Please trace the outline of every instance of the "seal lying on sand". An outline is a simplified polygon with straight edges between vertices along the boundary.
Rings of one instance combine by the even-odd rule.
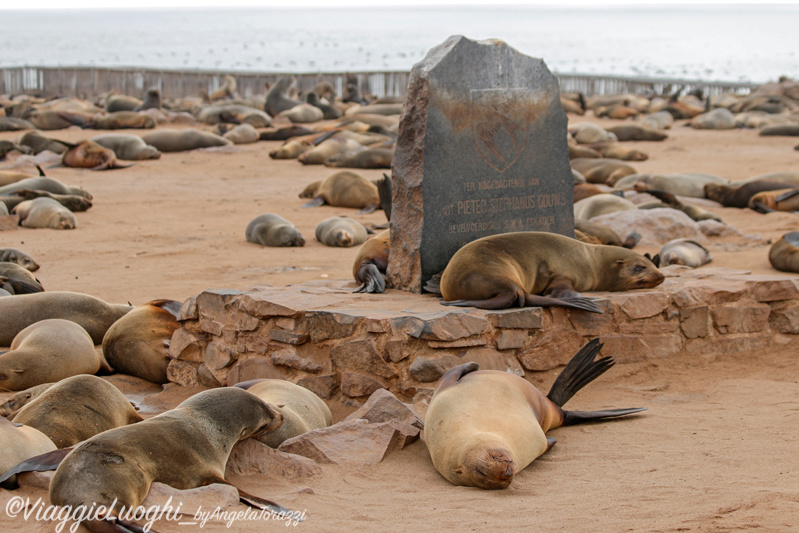
[[[380,204],[380,200],[377,187],[374,183],[353,172],[347,171],[340,171],[330,176],[324,180],[315,182],[306,187],[300,194],[299,198],[313,198],[302,207],[311,207],[325,205],[338,207],[361,208],[365,212],[373,212]]]
[[[265,246],[281,247],[292,246],[302,247],[306,242],[294,224],[277,214],[267,213],[258,216],[249,223],[245,231],[246,241]]]
[[[349,247],[364,243],[367,240],[369,232],[365,226],[356,220],[345,216],[331,217],[320,222],[317,226],[315,232],[316,239],[320,242],[328,246],[335,247]]]
[[[51,198],[45,197],[39,197],[31,200],[26,200],[16,205],[12,212],[19,216],[19,225],[28,228],[39,228],[62,229],[62,230],[73,229],[77,228],[77,220],[73,213],[59,202]]]
[[[788,232],[772,245],[769,252],[769,260],[771,264],[775,269],[786,272],[799,272],[799,232]]]
[[[201,391],[173,409],[139,423],[111,429],[91,438],[71,451],[59,465],[52,479],[49,492],[52,505],[93,508],[104,505],[106,510],[115,504],[112,514],[120,513],[120,508],[131,509],[141,504],[154,481],[160,482],[182,491],[214,483],[228,484],[224,479],[225,467],[233,447],[239,440],[260,435],[279,427],[283,423],[282,415],[255,395],[234,386]],[[292,512],[275,504],[239,491],[242,502],[256,503],[276,512]]]
[[[513,306],[568,307],[601,313],[600,309],[591,299],[580,295],[580,291],[624,291],[639,288],[652,288],[662,283],[664,276],[649,259],[628,249],[615,246],[585,244],[565,236],[542,232],[516,232],[489,236],[475,240],[463,246],[451,258],[440,279],[440,291],[445,300],[444,305],[471,306],[486,309],[501,309]],[[435,292],[434,284],[424,287]]]
[[[56,450],[55,444],[45,435],[34,428],[18,425],[0,417],[0,448],[4,451],[0,456],[0,474],[4,473],[19,463],[32,457]]]
[[[478,370],[477,363],[466,363],[450,369],[439,381],[429,405],[425,420],[424,439],[435,467],[447,480],[456,485],[471,486],[487,489],[502,489],[510,485],[516,474],[553,446],[557,440],[545,436],[550,429],[641,412],[646,408],[617,409],[585,412],[562,410],[562,406],[578,391],[614,365],[611,356],[594,360],[603,345],[594,338],[580,350],[561,372],[546,396],[529,382],[514,374],[493,370]]]

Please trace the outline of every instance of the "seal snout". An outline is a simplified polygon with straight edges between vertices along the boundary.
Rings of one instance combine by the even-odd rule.
[[[507,451],[502,449],[496,449],[486,450],[480,454],[475,458],[473,470],[475,474],[471,480],[475,486],[486,489],[503,489],[507,487],[512,483],[515,473],[515,464],[513,459]]]

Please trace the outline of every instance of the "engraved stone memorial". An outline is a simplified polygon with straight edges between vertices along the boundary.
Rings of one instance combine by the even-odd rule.
[[[455,35],[433,49],[412,70],[400,123],[399,137],[392,167],[391,245],[387,279],[391,287],[419,293],[425,282],[445,268],[451,256],[464,244],[487,235],[519,231],[546,231],[574,237],[573,178],[569,163],[567,141],[567,119],[559,100],[559,85],[542,60],[523,55],[500,40],[474,41]]]

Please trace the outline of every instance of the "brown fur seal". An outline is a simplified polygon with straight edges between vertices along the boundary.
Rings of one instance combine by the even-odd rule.
[[[683,212],[695,221],[712,220],[722,222],[721,218],[713,213],[698,206],[683,203],[673,194],[668,192],[651,189],[635,187],[639,190],[657,198],[659,201],[639,205],[639,209],[648,209],[664,207],[676,209]]]
[[[787,188],[760,192],[752,196],[749,202],[749,208],[761,213],[766,213],[776,211],[799,211],[799,188]]]
[[[565,410],[561,408],[575,393],[615,364],[611,357],[594,360],[603,345],[594,338],[580,350],[561,372],[546,396],[528,381],[511,373],[493,370],[479,371],[477,363],[468,363],[451,368],[439,381],[429,405],[425,419],[424,439],[435,467],[442,476],[455,485],[479,487],[485,489],[502,489],[510,485],[517,474],[554,445],[556,440],[545,436],[550,429],[636,413],[646,409],[636,408],[583,412]]]
[[[790,124],[780,124],[763,127],[759,132],[759,136],[799,136],[799,123],[792,123]]]
[[[587,220],[602,215],[620,211],[624,211],[638,209],[638,206],[625,198],[609,193],[602,193],[587,197],[574,203],[574,213],[575,219]]]
[[[296,124],[303,124],[315,122],[323,120],[324,114],[322,110],[312,104],[306,103],[301,103],[289,109],[281,112],[276,116],[286,118]]]
[[[674,118],[672,114],[666,111],[660,111],[650,114],[640,120],[640,125],[651,130],[658,130],[669,129],[674,122]]]
[[[788,232],[772,245],[769,251],[769,260],[771,264],[775,269],[786,272],[799,272],[799,232]]]
[[[16,335],[25,328],[42,320],[54,318],[63,318],[81,325],[90,335],[94,345],[100,344],[108,328],[117,320],[133,308],[127,305],[109,304],[95,297],[81,293],[53,291],[19,295],[12,298],[0,298],[0,314],[3,318],[3,326],[0,330],[0,346],[9,346]]]
[[[598,159],[602,157],[599,152],[590,148],[586,146],[575,144],[568,142],[569,158],[571,160],[581,158],[589,158]]]
[[[648,154],[636,149],[631,148],[618,143],[605,143],[592,145],[589,147],[595,150],[604,158],[615,159],[625,161],[644,161],[648,159]]]
[[[237,84],[236,79],[230,75],[225,75],[223,85],[218,89],[212,92],[209,96],[210,101],[215,101],[234,98],[236,94]]]
[[[92,141],[84,141],[73,147],[72,147],[63,154],[62,163],[65,166],[75,168],[87,168],[93,170],[104,170],[120,168],[127,168],[131,164],[121,164],[117,162],[116,156],[113,150],[106,148]]]
[[[623,241],[618,233],[611,228],[585,219],[575,219],[575,230],[579,231],[596,239],[596,244],[601,244],[615,246],[619,246],[631,249],[637,244],[641,237],[640,233],[633,231]]]
[[[289,97],[289,91],[294,81],[289,77],[282,77],[271,87],[267,93],[265,102],[264,111],[271,116],[275,116],[282,112],[302,103]]]
[[[4,473],[23,461],[32,457],[52,451],[57,449],[55,445],[46,435],[32,427],[20,426],[0,417],[0,448],[4,451],[0,456],[0,474]]]
[[[0,248],[0,262],[8,262],[15,263],[20,266],[31,272],[34,272],[40,268],[33,258],[27,254],[17,249],[11,248]]]
[[[574,184],[573,193],[573,200],[575,203],[581,200],[597,194],[605,194],[607,189],[600,188],[596,184],[584,183]]]
[[[93,206],[92,202],[88,199],[82,196],[74,195],[64,195],[56,194],[45,191],[24,189],[15,192],[12,196],[8,196],[0,197],[0,201],[5,203],[6,207],[11,208],[15,207],[26,200],[31,200],[42,197],[53,199],[72,212],[82,212],[87,210]]]
[[[746,183],[738,187],[734,187],[722,184],[708,183],[704,187],[706,197],[719,203],[724,207],[747,208],[751,199],[755,194],[766,191],[783,190],[790,185],[782,182],[764,180]]]
[[[617,138],[599,125],[586,122],[584,123],[578,123],[570,126],[568,130],[569,132],[578,144],[591,144],[601,142],[615,142]]]
[[[388,263],[390,248],[390,230],[386,230],[365,242],[361,247],[353,265],[353,277],[361,284],[354,292],[382,293],[385,289],[385,275]]]
[[[14,417],[14,421],[34,427],[49,437],[59,449],[71,446],[109,429],[139,422],[143,420],[127,399],[116,387],[99,377],[91,375],[76,375],[57,382],[38,397],[20,409]]]
[[[333,156],[341,153],[361,150],[366,149],[364,145],[356,139],[341,132],[337,132],[335,135],[320,142],[310,150],[298,156],[298,161],[304,165],[312,165],[316,164],[320,165]]]
[[[652,130],[638,125],[626,124],[607,128],[607,131],[615,134],[619,142],[632,141],[661,141],[669,137],[666,133],[658,130]]]
[[[577,158],[570,161],[571,167],[581,173],[585,178],[588,183],[603,184],[612,186],[623,177],[638,173],[633,167],[623,161],[616,159],[611,159]]]
[[[34,386],[16,393],[9,397],[0,407],[0,416],[4,417],[8,417],[13,414],[54,385],[53,381]]]
[[[334,120],[340,118],[342,114],[341,110],[334,106],[327,104],[320,100],[320,96],[314,90],[306,95],[306,101],[307,103],[316,107],[322,111],[323,119],[328,120]]]
[[[190,489],[214,483],[227,483],[224,479],[225,468],[233,447],[239,440],[260,435],[279,427],[283,420],[281,414],[253,394],[235,387],[224,387],[200,392],[181,403],[178,407],[136,424],[111,429],[91,438],[71,451],[59,465],[52,479],[49,492],[52,505],[94,508],[96,504],[108,507],[116,503],[113,514],[136,507],[144,500],[153,482],[161,482],[179,490]],[[269,502],[255,498],[260,503],[278,512],[287,510]],[[239,490],[243,501],[250,502],[252,497]]]
[[[381,204],[376,184],[355,173],[347,171],[340,171],[321,181],[312,183],[300,193],[299,198],[313,198],[313,200],[307,203],[302,207],[309,207],[327,205],[338,207],[360,208],[365,212],[372,212]]]
[[[209,106],[200,110],[197,115],[197,120],[204,123],[212,125],[223,123],[242,124],[248,124],[256,128],[263,128],[271,125],[271,117],[267,114],[260,110],[246,105],[229,103],[224,104]]]
[[[104,357],[116,372],[127,374],[155,383],[163,384],[168,382],[166,370],[170,360],[167,349],[173,333],[179,326],[176,317],[181,306],[180,302],[172,300],[155,300],[138,306],[115,322],[108,330],[103,338],[102,347]]]
[[[335,247],[349,247],[361,244],[367,240],[368,235],[368,231],[365,226],[356,220],[345,216],[331,217],[320,222],[317,226],[315,232],[316,239],[320,242],[328,246]]]
[[[637,109],[632,108],[622,104],[613,104],[608,106],[601,106],[594,108],[594,115],[599,118],[609,118],[623,120],[629,118],[637,117],[640,113]]]
[[[311,391],[303,387],[282,379],[257,379],[236,384],[235,387],[247,390],[275,408],[283,416],[283,424],[275,430],[254,438],[275,449],[284,441],[312,430],[330,426],[332,422],[332,415],[330,409],[321,398]]]
[[[15,193],[21,190],[30,190],[45,191],[57,194],[82,196],[90,200],[93,196],[81,188],[67,185],[55,179],[44,176],[38,176],[25,179],[0,187],[0,196],[3,196]]]
[[[57,154],[63,154],[69,148],[70,144],[61,142],[57,140],[47,137],[34,130],[35,131],[30,131],[23,135],[19,142],[21,145],[28,146],[32,149],[34,154],[38,154],[46,150],[52,151]]]
[[[127,95],[110,95],[105,102],[105,108],[108,113],[112,113],[120,111],[133,111],[140,107],[143,103],[143,101],[135,97]]]
[[[269,213],[260,215],[251,221],[246,228],[245,235],[247,241],[264,246],[282,247],[291,246],[304,246],[305,241],[299,231],[293,223],[278,215]]]
[[[57,201],[51,198],[44,197],[40,197],[32,200],[27,200],[22,202],[15,206],[12,212],[19,216],[19,225],[29,228],[39,228],[62,229],[62,230],[73,229],[77,228],[77,221],[73,213]]]
[[[259,133],[251,124],[245,123],[237,126],[223,134],[223,138],[230,140],[234,144],[238,145],[243,144],[251,144],[257,142],[259,139]]]
[[[674,239],[664,244],[657,255],[658,261],[654,262],[661,267],[672,265],[681,265],[696,268],[712,261],[712,258],[708,250],[698,243],[689,239],[682,238],[680,239]]]
[[[153,129],[157,125],[155,119],[149,114],[130,111],[119,111],[100,116],[93,121],[88,127],[104,130],[129,129]]]
[[[177,130],[173,129],[158,129],[152,132],[147,133],[141,136],[144,141],[149,145],[153,146],[161,152],[174,152],[187,151],[202,148],[224,146],[232,144],[230,141],[212,133],[189,128]]]
[[[367,149],[350,152],[345,152],[333,155],[324,161],[324,165],[329,167],[348,168],[372,169],[391,168],[391,164],[394,154],[394,148],[368,148]]]
[[[105,366],[103,359],[95,350],[93,341],[86,331],[79,325],[68,320],[58,319],[49,319],[37,322],[20,331],[11,342],[10,350],[0,355],[0,387],[10,390],[21,390],[47,382],[56,382],[62,379],[79,374],[93,374]]]
[[[625,177],[615,183],[614,188],[625,190],[632,188],[639,191],[643,191],[651,189],[663,191],[677,195],[698,198],[705,198],[704,186],[708,183],[728,183],[725,179],[710,174],[698,173],[672,173],[668,174],[636,174]]]
[[[160,158],[161,154],[156,148],[145,143],[141,137],[135,135],[121,134],[107,134],[94,137],[90,140],[105,148],[112,150],[118,159],[130,161],[156,159]]]
[[[260,132],[259,139],[265,141],[286,141],[295,137],[317,134],[320,132],[304,127],[294,125],[278,128],[273,128]]]
[[[487,309],[500,309],[515,306],[561,306],[597,312],[602,312],[591,299],[580,296],[581,291],[620,291],[655,287],[663,281],[664,277],[650,260],[630,250],[614,246],[584,244],[565,236],[541,232],[519,232],[494,235],[478,239],[463,246],[451,258],[441,277],[440,287],[444,305],[471,306]]]
[[[296,159],[302,154],[313,148],[313,146],[310,142],[302,140],[293,140],[295,139],[287,141],[277,149],[269,152],[270,159]]]
[[[0,285],[6,290],[12,294],[27,294],[45,291],[40,282],[29,270],[18,264],[13,262],[0,262],[0,275],[5,281]]]

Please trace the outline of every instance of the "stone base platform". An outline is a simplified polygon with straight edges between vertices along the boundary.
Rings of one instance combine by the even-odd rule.
[[[383,387],[406,399],[431,393],[438,378],[451,366],[475,360],[484,368],[503,369],[522,375],[527,371],[543,371],[565,364],[587,340],[599,336],[604,344],[603,355],[611,355],[619,363],[664,358],[681,353],[708,355],[777,349],[794,339],[799,330],[799,276],[778,274],[766,276],[731,269],[666,267],[667,280],[655,289],[614,293],[589,293],[602,299],[604,314],[557,308],[517,308],[495,311],[441,306],[437,297],[390,290],[382,294],[353,294],[353,281],[324,281],[284,287],[260,286],[247,291],[208,290],[186,301],[179,316],[182,326],[175,332],[170,345],[169,380],[183,385],[198,384],[213,387],[256,378],[280,378],[295,382],[328,399],[340,393],[350,398],[362,398]]]

